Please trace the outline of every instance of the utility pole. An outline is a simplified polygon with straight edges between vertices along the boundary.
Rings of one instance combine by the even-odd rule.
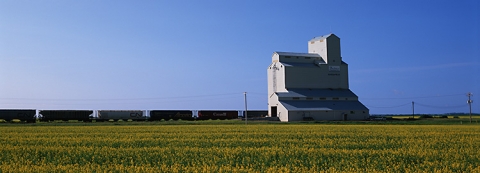
[[[245,118],[244,116],[245,120],[245,124],[247,124],[248,115],[247,108],[247,92],[244,92],[244,97],[245,111]]]
[[[412,119],[415,119],[414,116],[415,115],[414,110],[415,112],[414,106],[414,102],[412,100]]]
[[[471,96],[472,96],[474,95],[470,92],[468,93],[467,94],[468,98],[467,102],[469,105],[470,119],[470,123],[472,123],[472,116],[471,105],[473,102],[473,100],[471,100]]]

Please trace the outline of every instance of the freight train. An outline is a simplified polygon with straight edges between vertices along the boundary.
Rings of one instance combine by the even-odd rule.
[[[74,120],[87,122],[91,122],[93,115],[92,117],[93,111],[91,110],[41,110],[40,112],[41,116],[40,121],[44,121],[45,122],[58,120],[65,121]]]
[[[0,109],[0,119],[6,121],[18,120],[22,122],[33,123],[38,120],[43,122],[58,121],[66,121],[73,120],[87,122],[92,122],[94,119],[96,122],[111,121],[117,121],[121,120],[126,121],[130,120],[133,121],[137,121],[184,120],[216,120],[237,119],[240,117],[244,117],[245,113],[244,111],[230,110],[200,110],[196,111],[188,110],[95,110],[97,111],[89,110],[38,110],[38,117],[35,109]],[[261,117],[265,117],[269,111],[266,110],[257,110],[253,111],[247,111],[247,118]],[[149,116],[145,116],[148,114],[149,112]]]
[[[171,120],[193,120],[196,118],[193,113],[193,111],[187,110],[151,110],[150,112],[150,116],[148,120],[151,121],[166,120],[166,121]]]
[[[32,123],[36,122],[36,110],[32,109],[3,109],[1,110],[0,111],[0,119],[1,119],[5,121],[10,121],[10,122],[16,119],[23,122]]]
[[[97,112],[97,116],[94,118],[97,122],[114,120],[115,121],[121,120],[126,121],[130,120],[135,121],[146,121],[147,119],[146,114],[145,116],[144,111],[138,110],[98,110]]]

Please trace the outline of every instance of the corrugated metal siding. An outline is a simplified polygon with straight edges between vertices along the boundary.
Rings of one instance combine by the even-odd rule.
[[[308,67],[317,68],[320,66],[318,66],[314,63],[304,63],[288,62],[282,62],[280,63],[287,67]],[[327,64],[322,60],[317,63],[319,64]]]
[[[288,89],[288,92],[281,92],[275,93],[280,97],[353,97],[357,98],[357,94],[356,96],[351,90],[347,89],[331,89],[333,90],[327,89]]]
[[[324,111],[331,110],[369,110],[363,104],[358,101],[280,101],[280,102],[287,110],[292,111],[311,111],[326,110]]]
[[[302,53],[286,52],[277,52],[279,51],[275,52],[277,54],[283,56],[292,56],[305,57],[309,57],[320,58],[322,57],[318,54],[310,53]]]

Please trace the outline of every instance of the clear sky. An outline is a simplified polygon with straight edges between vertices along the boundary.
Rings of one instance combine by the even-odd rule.
[[[340,37],[343,60],[349,64],[349,74],[350,88],[369,109],[372,114],[407,114],[412,112],[411,101],[415,102],[415,113],[435,113],[468,112],[466,92],[473,92],[473,112],[480,112],[480,52],[480,0],[430,1],[401,0],[387,1],[332,1],[214,0],[136,1],[104,0],[66,1],[50,0],[41,1],[1,0],[0,5],[0,108],[67,109],[231,109],[244,110],[243,92],[247,92],[248,109],[267,109],[267,71],[273,51],[294,52],[307,52],[307,43],[313,37],[333,33]]]

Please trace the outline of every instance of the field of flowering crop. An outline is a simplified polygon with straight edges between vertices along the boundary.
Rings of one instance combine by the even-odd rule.
[[[16,126],[0,126],[0,172],[480,172],[480,126],[476,125],[344,125],[292,124],[259,124],[251,125],[235,124],[233,125],[142,125],[70,126]]]

